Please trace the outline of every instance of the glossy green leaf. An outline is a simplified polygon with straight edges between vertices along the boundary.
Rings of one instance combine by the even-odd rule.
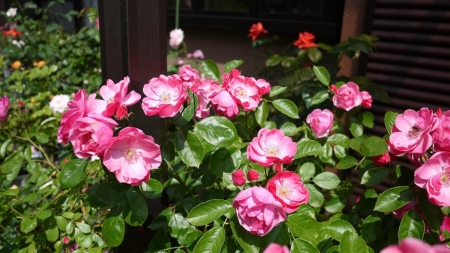
[[[189,130],[185,136],[182,131],[177,131],[176,136],[176,146],[175,144],[176,151],[185,164],[191,167],[199,167],[204,157],[204,153],[203,146],[201,142],[197,136]]]
[[[361,123],[355,118],[354,117],[350,117],[349,122],[349,129],[351,133],[354,137],[358,137],[362,135],[363,133],[363,127]]]
[[[196,245],[193,251],[193,253],[206,253],[204,252],[213,253],[220,253],[223,245],[225,241],[225,235],[226,235],[225,231],[223,227],[219,227],[221,228],[213,228],[205,233],[199,240]]]
[[[266,67],[270,67],[278,65],[281,61],[282,59],[279,55],[275,54],[270,56],[266,59],[265,63],[266,65]]]
[[[165,228],[171,218],[172,214],[173,214],[171,209],[169,208],[167,208],[162,211],[154,218],[153,218],[149,228],[153,230],[156,230],[160,228]]]
[[[197,226],[201,226],[206,225],[225,214],[231,211],[232,209],[231,203],[229,201],[218,199],[214,199],[205,202],[193,208],[189,213],[186,219],[193,225]]]
[[[75,232],[75,242],[82,248],[87,248],[91,246],[93,241],[92,236],[92,234],[85,234],[80,230],[76,229]]]
[[[319,66],[313,66],[313,71],[316,76],[321,83],[328,87],[330,84],[330,76],[328,72],[325,67]]]
[[[255,116],[256,120],[260,126],[263,126],[265,123],[267,119],[268,115],[268,106],[266,101],[262,101],[255,112]]]
[[[159,252],[159,250],[164,250],[162,249],[170,248],[171,245],[170,238],[166,232],[162,230],[158,230],[154,236],[151,239],[148,246],[148,251],[151,252]]]
[[[41,209],[41,211],[40,209],[36,215],[37,218],[41,220],[45,220],[46,218],[50,217],[52,213],[51,214],[51,210],[45,209]]]
[[[210,162],[209,168],[211,169],[211,172],[217,176],[221,176],[224,173],[230,173],[237,169],[242,162],[242,154],[239,148],[233,145],[226,148],[224,147],[220,148],[213,153],[211,157]]]
[[[18,151],[16,151],[5,159],[5,160],[0,168],[1,170],[1,174],[6,174],[6,180],[1,183],[6,186],[10,184],[17,176],[21,169],[24,158],[22,152]]]
[[[332,198],[328,200],[325,204],[325,210],[331,213],[337,213],[342,211],[346,204],[346,199],[339,197],[332,197]]]
[[[59,239],[59,233],[58,228],[57,226],[53,224],[53,226],[52,226],[45,231],[47,240],[51,242],[54,242]]]
[[[331,222],[328,226],[328,232],[332,237],[334,239],[338,241],[341,241],[343,237],[343,234],[347,231],[354,233],[356,232],[354,228],[349,222],[339,219]]]
[[[36,139],[40,144],[44,144],[48,143],[49,139],[49,136],[47,134],[40,132],[36,134]]]
[[[316,105],[321,103],[328,99],[330,95],[328,91],[321,91],[314,95],[314,96],[311,100],[311,105]]]
[[[428,225],[433,231],[440,231],[440,227],[443,223],[443,217],[442,213],[441,208],[431,203],[430,202],[428,198],[426,190],[422,189],[421,189],[419,193],[419,198],[420,209],[424,215]]]
[[[310,184],[305,184],[306,188],[307,187],[310,194],[310,197],[308,203],[310,205],[317,208],[322,206],[324,202],[325,199],[323,194],[317,186]]]
[[[160,197],[163,190],[163,187],[161,183],[157,180],[150,178],[148,181],[143,183],[139,186],[141,194],[145,197],[149,199],[152,199]]]
[[[380,184],[389,174],[389,169],[385,167],[376,167],[378,168],[373,168],[366,171],[363,175],[361,179],[361,184],[363,184],[369,186],[374,186]]]
[[[309,156],[313,156],[322,154],[324,152],[324,148],[321,146],[319,142],[312,140],[305,140],[307,141],[297,142],[297,151],[294,157],[294,159],[303,158],[301,157]]]
[[[230,220],[230,223],[233,234],[235,238],[239,244],[244,250],[247,253],[259,253],[260,251],[260,247],[262,239],[262,238],[256,235],[250,233],[244,228],[240,225],[236,215],[233,215]]]
[[[314,219],[309,216],[301,214],[292,214],[288,216],[287,223],[293,235],[299,238],[307,241],[313,243],[318,238],[320,226],[318,222]]]
[[[35,216],[31,215],[26,215],[22,220],[20,223],[20,231],[26,234],[30,232],[36,228],[37,224],[37,220]]]
[[[126,194],[126,198],[122,200],[122,213],[123,217],[127,223],[133,226],[141,226],[146,220],[148,215],[148,211],[147,204],[144,198],[138,193],[130,190]]]
[[[337,133],[332,135],[327,139],[327,143],[334,145],[339,145],[345,148],[347,148],[350,140],[349,139],[346,135]]]
[[[301,177],[302,181],[308,181],[312,178],[314,177],[315,173],[315,166],[314,164],[310,162],[305,162],[307,163],[302,164],[300,168],[299,169],[299,174]]]
[[[297,134],[298,132],[297,127],[294,123],[290,122],[285,122],[280,128],[281,131],[283,131],[285,136],[293,136]]]
[[[339,169],[346,169],[354,167],[359,162],[352,156],[345,156],[344,158],[340,160],[336,167]]]
[[[382,228],[382,223],[380,218],[376,216],[369,215],[364,221],[361,227],[361,235],[364,240],[368,243],[370,243],[374,241],[380,236]]]
[[[315,63],[319,62],[322,58],[322,54],[320,50],[314,47],[312,47],[307,49],[307,53],[308,57],[311,61]]]
[[[10,143],[11,145],[11,139],[6,139],[8,140],[5,140],[2,144],[0,148],[0,155],[1,157],[5,157],[7,149],[9,145]]]
[[[368,247],[365,241],[354,232],[349,231],[345,231],[342,237],[342,238],[340,246],[340,253],[354,253],[359,252],[363,253],[368,251]]]
[[[243,64],[243,61],[241,60],[231,60],[233,61],[229,61],[225,63],[224,68],[224,72],[229,72],[234,69],[238,67],[242,64]]]
[[[272,104],[275,108],[276,109],[285,115],[291,118],[297,119],[299,118],[298,113],[298,109],[296,105],[290,100],[286,99],[279,99],[272,101]]]
[[[372,113],[368,111],[361,112],[358,116],[359,121],[365,126],[371,128],[374,126],[374,117],[373,113]]]
[[[88,234],[86,233],[91,233],[91,226],[90,228],[89,224],[77,222],[76,225],[79,230],[83,233]]]
[[[288,87],[278,86],[274,86],[271,89],[270,93],[269,91],[269,98],[272,98],[284,92],[287,88]]]
[[[217,81],[220,79],[220,73],[218,68],[215,62],[210,60],[206,60],[204,61],[203,62],[201,67],[202,71],[202,72],[206,77],[214,80]]]
[[[409,210],[403,217],[400,224],[398,233],[398,237],[400,240],[406,238],[416,238],[422,240],[425,230],[425,225],[419,213],[413,210]]]
[[[326,253],[340,253],[339,249],[340,245],[336,245],[332,247],[327,250]]]
[[[261,248],[261,249],[265,249],[271,243],[276,243],[280,245],[287,245],[289,242],[291,236],[287,225],[284,221],[271,230],[270,232],[262,237]]]
[[[391,134],[392,128],[394,126],[395,122],[396,119],[399,114],[398,113],[389,111],[389,112],[386,113],[384,119],[385,126],[389,134]]]
[[[336,174],[329,172],[323,172],[314,177],[313,182],[320,187],[324,189],[332,189],[336,188],[339,184],[341,182],[339,178]]]
[[[67,223],[68,225],[66,218],[65,218],[61,216],[55,216],[56,224],[59,229],[60,230],[65,232],[66,231]]]
[[[195,229],[195,227],[191,226],[187,220],[181,215],[177,213],[171,217],[171,218],[168,225],[169,225],[169,231],[171,235],[172,236],[176,238],[179,244],[188,246],[204,234],[198,230]]]
[[[377,200],[374,210],[382,212],[388,212],[393,211],[402,207],[415,198],[416,192],[411,188],[407,186],[399,186],[391,188],[380,194],[379,198]]]
[[[73,187],[77,185],[83,180],[84,176],[84,171],[88,163],[88,159],[73,159],[68,162],[62,169],[60,176],[60,180],[61,188],[66,189],[64,188],[69,188]]]
[[[118,183],[102,183],[93,186],[88,193],[88,201],[91,206],[98,209],[110,209],[118,205],[124,197],[127,190],[125,186]]]
[[[388,151],[387,143],[384,139],[374,136],[367,138],[361,146],[360,149],[361,154],[364,156],[370,157],[374,156],[381,155]]]
[[[183,120],[179,120],[178,123],[183,126],[185,125],[194,117],[196,109],[198,105],[198,100],[197,96],[193,93],[189,92],[189,98],[191,102],[190,103],[183,111],[181,115],[182,119]]]
[[[125,232],[125,222],[119,210],[112,210],[104,220],[102,228],[103,238],[106,244],[111,247],[115,247],[121,244],[124,238]]]
[[[238,138],[237,132],[235,127],[233,123],[228,119],[224,117],[218,116],[211,116],[205,119],[204,119],[197,124],[197,128],[201,136],[209,143],[218,147],[226,147],[232,145]]]
[[[295,239],[292,243],[290,252],[293,253],[320,253],[320,252],[314,245],[307,241],[300,239]]]

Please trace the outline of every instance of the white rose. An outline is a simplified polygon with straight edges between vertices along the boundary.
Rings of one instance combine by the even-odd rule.
[[[184,36],[184,32],[180,29],[175,29],[170,32],[170,37],[169,44],[173,49],[177,49],[182,42],[183,42]]]
[[[17,13],[17,8],[9,8],[6,13],[6,16],[9,17],[14,17]]]
[[[49,105],[50,109],[51,109],[55,112],[63,113],[67,107],[70,97],[67,95],[61,94],[63,95],[57,95],[53,97]]]

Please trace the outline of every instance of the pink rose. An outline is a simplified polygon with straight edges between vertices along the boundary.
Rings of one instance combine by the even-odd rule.
[[[234,69],[229,72],[223,74],[222,77],[222,87],[223,89],[227,89],[229,82],[235,78],[235,77],[240,76],[240,74],[239,70],[235,69]]]
[[[262,96],[270,92],[271,90],[271,85],[266,80],[262,79],[258,79],[257,81],[256,79],[256,84],[258,87],[258,94]]]
[[[188,94],[186,89],[183,85],[183,82],[178,75],[172,75],[168,76],[160,75],[159,78],[152,78],[148,83],[143,86],[143,91],[146,96],[143,100],[142,105],[141,105],[144,112],[147,116],[159,115],[162,118],[172,117],[176,115],[187,98]]]
[[[60,126],[58,129],[58,142],[59,142],[65,145],[69,140],[69,133],[72,128],[75,121],[80,118],[86,116],[90,113],[101,114],[106,110],[107,103],[103,100],[95,99],[96,95],[92,93],[87,99],[87,94],[85,90],[79,90],[74,96],[73,100],[69,101],[67,105],[69,109],[62,115]]]
[[[113,136],[113,128],[118,125],[115,121],[99,114],[93,114],[93,113],[78,119],[73,123],[72,128],[69,133],[69,139],[72,143],[75,155],[80,158],[87,158],[95,155],[101,158],[103,157],[103,154],[110,141]]]
[[[450,206],[450,153],[446,152],[439,152],[434,154],[431,158],[415,171],[414,180],[415,184],[420,187],[426,189],[428,193],[428,197],[431,203],[440,206]]]
[[[4,95],[4,97],[2,98],[0,98],[0,122],[6,122],[8,118],[8,111],[10,103],[9,100],[8,96]]]
[[[338,90],[337,88],[336,93],[333,97],[332,100],[334,105],[338,108],[348,111],[357,106],[361,105],[362,101],[363,101],[359,90],[359,86],[356,84],[352,82],[347,82],[349,83],[342,85]]]
[[[444,215],[443,222],[440,227],[440,229],[441,233],[439,237],[441,241],[443,241],[445,240],[444,231],[450,232],[450,217],[446,215]]]
[[[275,243],[270,243],[268,247],[262,252],[265,253],[290,253],[289,248],[287,246],[283,246]]]
[[[189,65],[183,65],[183,66],[179,68],[178,73],[181,79],[182,81],[183,79],[183,85],[188,88],[191,88],[195,83],[199,81],[199,75],[198,71],[190,67],[192,66]]]
[[[400,219],[402,219],[405,214],[410,210],[413,210],[416,204],[416,201],[413,199],[404,206],[392,212],[395,218]]]
[[[137,103],[141,99],[141,95],[133,91],[127,94],[130,80],[129,77],[125,77],[123,80],[115,84],[112,80],[108,79],[106,84],[100,88],[100,94],[107,103],[106,110],[102,114],[107,117],[110,117],[115,114],[116,118],[120,119],[124,118],[128,118],[128,113],[127,106],[131,106]]]
[[[316,137],[321,138],[329,135],[330,130],[332,129],[333,125],[334,114],[329,110],[324,108],[323,112],[321,109],[315,109],[308,115],[306,121],[310,126],[316,136]]]
[[[380,253],[449,253],[450,249],[445,246],[441,245],[438,245],[430,246],[424,242],[418,239],[414,238],[404,238],[400,243],[400,245],[392,245],[387,247],[383,249]]]
[[[273,227],[286,220],[286,215],[281,204],[275,199],[269,191],[261,187],[252,187],[238,193],[232,204],[235,209],[240,224],[248,231],[253,234],[257,234],[259,236],[263,236],[270,232]]]
[[[184,37],[184,33],[183,30],[179,29],[175,29],[170,32],[170,37],[169,44],[173,49],[177,49],[183,41]]]
[[[259,175],[258,171],[254,170],[255,169],[250,169],[247,173],[247,179],[250,181],[257,181],[259,179]]]
[[[291,213],[297,210],[300,205],[308,202],[310,196],[309,192],[301,180],[300,176],[294,172],[288,171],[283,171],[276,174],[273,178],[269,180],[266,186],[267,190],[281,203],[286,213]]]
[[[391,162],[395,160],[397,156],[396,155],[391,153],[388,151],[381,155],[371,157],[373,162],[376,166],[383,166],[390,163]],[[389,147],[390,144],[391,143],[387,140],[385,140]]]
[[[244,185],[246,182],[245,176],[242,170],[243,169],[239,169],[232,173],[232,180],[235,185],[240,186]]]
[[[146,181],[150,178],[150,170],[158,168],[162,162],[160,146],[155,143],[153,137],[144,134],[142,130],[132,127],[126,127],[119,132],[118,136],[112,139],[104,154],[103,163],[108,170],[116,175],[117,180],[122,183],[125,183],[137,186]]]
[[[259,94],[259,89],[254,78],[249,78],[242,76],[237,76],[230,81],[227,87],[227,90],[235,101],[239,105],[246,111],[250,111],[255,109],[258,105],[262,98]]]
[[[437,118],[433,111],[427,108],[422,108],[417,112],[413,110],[406,110],[403,114],[399,114],[396,119],[389,140],[391,144],[389,147],[389,152],[399,155],[407,153],[423,153],[431,146],[433,138],[430,133],[438,127]]]
[[[362,102],[361,104],[362,106],[367,108],[371,108],[372,102],[372,98],[370,94],[366,91],[363,91],[360,93],[362,98]]]
[[[235,117],[239,114],[239,108],[237,104],[233,99],[231,95],[225,90],[223,89],[213,96],[211,101],[212,105],[213,108],[216,115],[227,117],[227,118],[232,119]]]
[[[192,54],[192,57],[199,59],[204,59],[204,55],[203,52],[199,49],[195,50]]]
[[[266,128],[263,128],[258,131],[258,136],[254,138],[250,143],[247,148],[247,154],[248,158],[251,162],[255,162],[262,166],[266,167],[271,166],[278,163],[291,163],[297,150],[297,144],[293,142],[291,138],[284,135],[283,131],[276,129],[270,130]]]
[[[443,151],[450,152],[450,111],[448,111],[444,113],[438,118],[438,126],[434,132],[432,134],[434,147],[434,151]]]
[[[202,81],[198,81],[195,85],[191,87],[192,90],[198,98],[198,105],[196,111],[196,117],[199,118],[204,118],[208,116],[209,116],[210,112],[209,104],[214,94],[216,94],[221,89],[221,85],[217,82],[213,80],[209,79],[206,79]]]

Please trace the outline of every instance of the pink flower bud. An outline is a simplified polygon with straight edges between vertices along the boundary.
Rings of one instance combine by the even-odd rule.
[[[68,244],[70,241],[68,237],[66,236],[64,237],[63,237],[62,241],[64,244]]]
[[[240,186],[244,185],[246,181],[245,176],[242,170],[240,169],[239,169],[232,173],[232,179],[234,184],[238,186]]]
[[[255,170],[254,169],[250,169],[247,174],[247,179],[250,181],[257,181],[259,177],[259,173]]]
[[[19,106],[20,107],[24,107],[24,103],[22,101],[18,100],[17,101],[17,102]]]

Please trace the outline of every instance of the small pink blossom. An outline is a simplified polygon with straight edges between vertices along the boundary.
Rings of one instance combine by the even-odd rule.
[[[270,243],[268,247],[262,252],[265,253],[290,253],[289,248],[287,246],[283,246],[275,243]]]
[[[450,152],[450,111],[445,112],[441,114],[441,115],[438,119],[438,126],[434,132],[432,134],[434,147],[434,151],[438,151],[437,152],[441,151]]]
[[[156,144],[153,137],[144,134],[142,130],[132,127],[126,127],[119,132],[118,136],[113,138],[106,150],[104,156],[103,163],[108,170],[116,175],[117,180],[122,183],[126,183],[135,186],[147,181],[150,177],[150,171],[159,167],[161,163],[161,151],[159,145]]]
[[[240,74],[239,70],[235,69],[232,69],[228,74],[228,72],[223,74],[222,77],[222,87],[223,89],[227,89],[229,82],[231,82],[235,77],[240,76]]]
[[[232,173],[232,180],[235,185],[240,186],[244,185],[246,182],[245,176],[242,170],[243,169],[239,169]]]
[[[397,156],[396,155],[391,153],[388,151],[381,155],[371,157],[373,162],[376,166],[383,166],[390,163],[391,162],[395,160]],[[390,144],[391,143],[387,140],[385,140],[389,147]]]
[[[6,122],[8,118],[8,112],[10,104],[8,96],[4,95],[4,97],[2,98],[0,98],[0,122]]]
[[[414,238],[404,238],[400,243],[400,245],[392,245],[387,247],[380,251],[380,253],[449,253],[450,249],[442,245],[436,245],[430,246],[424,242],[418,239]]]
[[[278,163],[291,163],[297,150],[297,144],[293,142],[291,138],[284,135],[283,131],[276,129],[270,130],[266,128],[261,128],[258,133],[258,136],[254,138],[250,143],[247,148],[247,154],[248,158],[251,162],[255,162],[262,166],[268,167]]]
[[[203,52],[199,49],[195,50],[192,54],[192,57],[199,59],[204,59],[204,55]]]
[[[232,119],[236,117],[239,113],[239,109],[238,105],[233,99],[229,92],[223,89],[220,91],[212,97],[211,104],[212,102],[212,108],[213,108],[216,115],[227,117],[227,118]]]
[[[430,133],[435,130],[438,125],[437,121],[437,117],[433,112],[433,111],[427,108],[421,108],[418,112],[413,110],[406,110],[403,114],[399,114],[396,119],[389,140],[391,144],[389,147],[389,152],[399,155],[407,153],[423,153],[431,146],[433,139]]]
[[[127,107],[135,104],[141,99],[141,95],[133,91],[127,94],[130,80],[129,77],[125,77],[125,78],[116,84],[110,79],[108,79],[106,85],[103,85],[100,89],[100,94],[107,103],[106,110],[102,114],[107,117],[110,117],[115,114],[116,118],[120,119],[124,118],[128,118],[128,112]]]
[[[428,193],[428,197],[431,203],[440,206],[450,206],[450,153],[446,152],[439,152],[434,154],[431,158],[415,171],[414,180],[415,184],[420,187],[426,189]]]
[[[284,209],[287,213],[291,213],[297,210],[300,205],[308,202],[310,196],[309,192],[301,180],[300,176],[294,172],[288,171],[283,171],[276,174],[273,178],[269,180],[266,187],[269,192],[282,204]]]
[[[175,29],[170,32],[170,36],[169,45],[174,49],[178,49],[178,48],[181,44],[183,41],[184,37],[184,33],[182,29]]]
[[[313,131],[315,136],[319,138],[321,138],[329,135],[330,130],[332,129],[333,125],[334,114],[329,110],[324,108],[323,112],[321,109],[315,109],[308,115],[306,121],[310,126]]]
[[[75,155],[80,158],[88,158],[95,155],[101,158],[113,135],[113,128],[118,125],[115,121],[99,114],[93,114],[93,113],[78,119],[73,123],[72,128],[69,133],[69,139],[72,143]]]
[[[188,88],[190,88],[197,82],[199,82],[199,75],[198,71],[194,69],[189,65],[183,65],[183,66],[179,68],[178,73],[181,79],[182,81],[183,79],[183,85]]]
[[[63,237],[62,241],[64,244],[68,244],[70,241],[70,239],[66,236],[64,237]]]
[[[258,88],[258,94],[262,96],[270,92],[271,90],[271,85],[266,80],[262,79],[258,79],[257,81],[256,79],[256,84]]]
[[[143,86],[143,91],[146,96],[143,100],[142,104],[142,108],[145,114],[148,116],[158,115],[163,118],[172,117],[176,115],[187,98],[188,94],[186,89],[183,85],[183,82],[178,75],[173,75],[167,76],[161,75],[157,78],[152,78],[148,83]]]
[[[335,94],[332,99],[334,105],[338,108],[343,109],[347,111],[349,111],[355,107],[361,105],[362,101],[363,101],[359,90],[359,86],[355,83],[351,82],[347,82],[349,83],[343,85],[339,88],[337,90]]]
[[[392,212],[395,218],[400,219],[402,219],[405,214],[410,210],[413,210],[416,204],[416,201],[413,199],[404,206],[400,208],[395,210]]]
[[[442,225],[441,223],[440,229],[441,233],[439,237],[441,241],[444,241],[445,239],[444,231],[450,232],[450,217],[446,215],[444,215]]]
[[[240,192],[239,192],[233,201],[232,205],[236,210],[236,214],[238,218],[240,225],[244,227],[248,231],[253,234],[257,234],[259,236],[263,236],[270,232],[272,229],[280,223],[286,220],[286,214],[282,206],[272,195],[269,191],[261,187],[252,187]]]
[[[360,93],[362,98],[362,102],[361,105],[366,108],[371,108],[372,102],[372,98],[370,94],[366,91],[363,91]]]
[[[250,181],[257,181],[259,179],[259,175],[258,171],[254,170],[255,169],[250,169],[247,173],[247,179]]]

